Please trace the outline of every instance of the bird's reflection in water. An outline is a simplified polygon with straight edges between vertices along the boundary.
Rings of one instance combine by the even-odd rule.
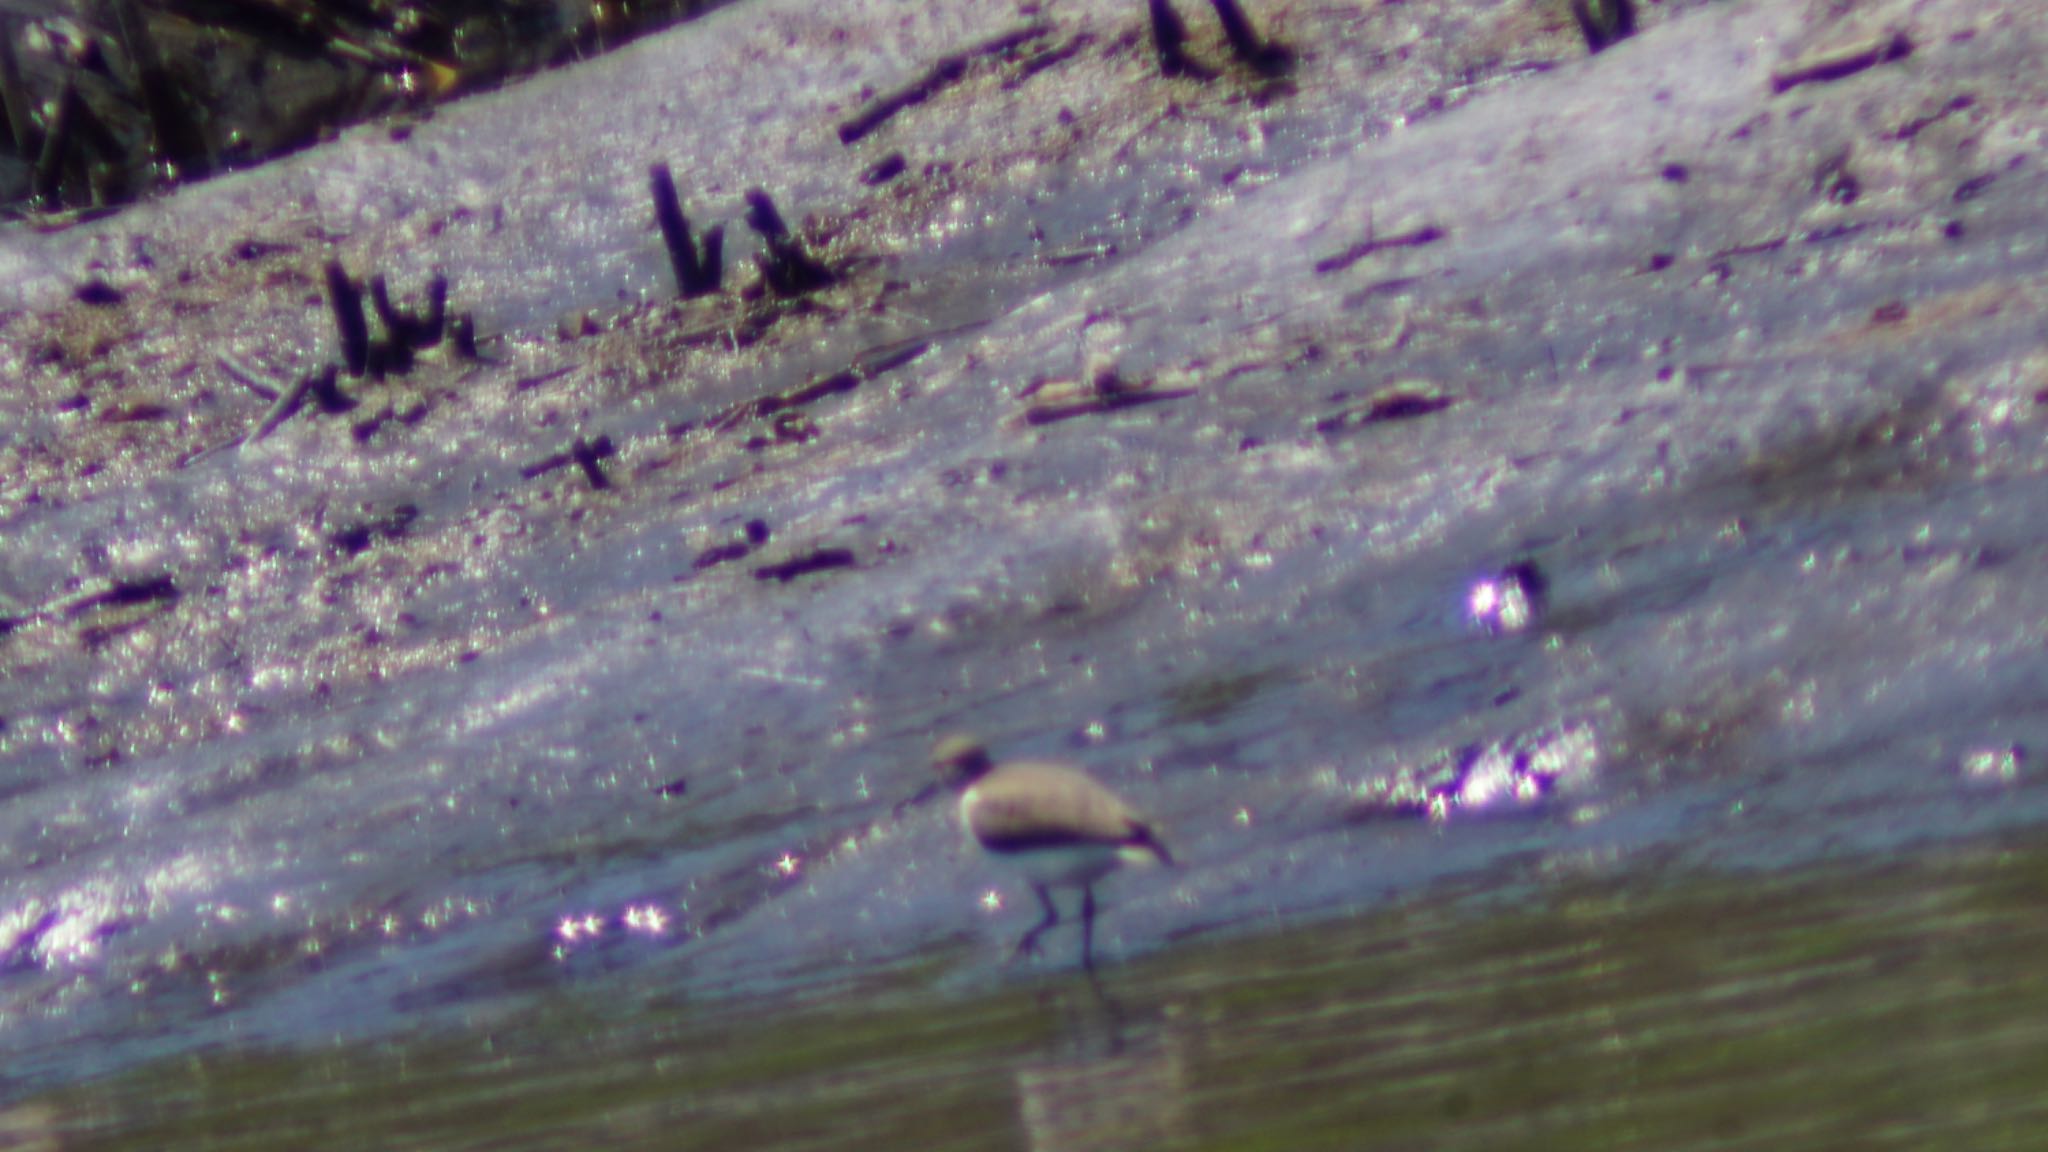
[[[1075,1152],[1174,1147],[1188,1140],[1187,1097],[1182,1039],[1164,1019],[1133,1019],[1092,975],[1049,994],[1047,1009],[1063,1016],[1058,1038],[1049,1051],[1021,1061],[1015,1070],[1020,1120],[1033,1152]]]

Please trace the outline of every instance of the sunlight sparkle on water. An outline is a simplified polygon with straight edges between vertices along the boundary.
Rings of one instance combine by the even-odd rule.
[[[1975,782],[2011,783],[2019,777],[2026,758],[2026,750],[2022,745],[2015,743],[2006,745],[1974,748],[1965,752],[1960,760],[1960,769],[1965,779]]]
[[[593,938],[602,933],[604,922],[601,917],[593,913],[578,917],[565,917],[558,923],[557,934],[562,940],[572,943],[584,938]]]
[[[1469,589],[1466,603],[1468,618],[1475,624],[1495,634],[1520,632],[1529,627],[1543,608],[1547,582],[1540,569],[1531,561],[1522,561],[1502,571],[1476,580]]]
[[[658,906],[650,904],[643,906],[629,906],[621,918],[622,924],[630,931],[643,932],[652,935],[664,934],[668,924],[667,914]]]

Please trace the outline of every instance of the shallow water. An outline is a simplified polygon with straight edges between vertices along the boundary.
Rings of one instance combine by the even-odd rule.
[[[2032,977],[2045,862],[2037,848],[1984,848],[1732,879],[1699,881],[1662,868],[1539,881],[1537,896],[1490,910],[1420,898],[1275,934],[1188,942],[1108,972],[1093,986],[1077,975],[1011,983],[977,995],[933,997],[929,982],[957,948],[891,970],[867,972],[819,999],[711,1004],[665,1001],[623,980],[604,991],[568,989],[515,1022],[372,1045],[205,1057],[57,1094],[33,1115],[73,1147],[263,1149],[346,1141],[383,1147],[996,1148],[1330,1148],[1378,1145],[1468,1148],[1587,1146],[1622,1148],[2030,1147],[2041,1116],[2040,982]]]
[[[774,1031],[759,1065],[732,1064],[731,1123],[773,1122],[783,1060],[899,1094],[964,1049],[961,1096],[1012,1117],[1015,1063],[1034,1042],[1043,1097],[1074,1091],[1059,1046],[1105,1044],[1053,947],[1043,967],[1003,968],[1031,901],[964,856],[944,804],[906,809],[936,735],[969,729],[1000,752],[1078,758],[1156,817],[1187,867],[1116,878],[1098,942],[1135,1047],[1174,1051],[1173,1024],[1288,961],[1283,1019],[1241,1063],[1279,1086],[1331,1001],[1332,1040],[1387,1008],[1338,957],[1431,924],[1448,942],[1410,972],[1467,971],[1466,996],[1519,1005],[1520,937],[1563,939],[1588,899],[1600,932],[1664,908],[1674,981],[1640,992],[1682,1017],[1779,937],[1924,907],[2048,817],[2030,750],[2041,745],[2040,332],[2039,18],[1965,5],[1667,6],[1639,39],[1585,62],[1566,21],[1481,5],[1261,10],[1307,57],[1291,82],[1156,83],[1134,12],[1062,5],[1046,58],[997,55],[849,151],[831,134],[865,95],[1014,25],[1008,10],[918,4],[908,23],[817,24],[797,6],[762,4],[445,113],[399,142],[374,132],[86,229],[5,241],[19,309],[6,319],[0,571],[0,755],[0,1100],[115,1098],[105,1132],[165,1122],[223,1134],[229,1108],[278,1126],[307,1092],[357,1119],[400,1061],[432,1064],[419,1141],[484,1143],[500,1121],[555,1141],[551,1116],[505,1112],[505,1099],[562,1101],[568,1126],[598,1122],[576,1093],[623,1076],[621,1110],[664,1132],[648,1052]],[[267,406],[220,365],[221,352],[285,373],[334,354],[320,271],[330,257],[409,293],[439,263],[486,333],[483,363],[434,358],[236,449]],[[664,259],[641,204],[647,163],[692,155],[689,211],[719,218],[747,184],[767,181],[843,280],[804,304],[659,301]],[[1773,75],[1905,21],[1915,52],[1844,80],[1773,91]],[[1521,561],[1547,582],[1533,624],[1491,630],[1466,615],[1473,586]],[[1493,1087],[1465,1115],[1561,1124],[1538,1099]],[[607,488],[535,461],[605,435]],[[42,310],[90,270],[130,294],[115,307]],[[1184,1138],[1222,1141],[1242,1103],[1200,1094]],[[912,178],[875,190],[855,178],[888,148],[918,159]],[[1433,1041],[1478,1061],[1487,1031],[1455,1013]],[[734,58],[757,66],[760,88],[717,103]],[[503,1029],[514,1049],[500,1081],[474,1045]],[[867,1046],[810,1051],[845,1012]],[[1108,362],[1133,391],[1094,393],[1075,380]],[[252,234],[291,242],[262,260],[223,256]],[[1123,1073],[1144,1083],[1186,1075],[1179,1055]],[[783,565],[832,550],[851,563],[790,577]],[[1518,1044],[1569,1025],[1536,1004]],[[188,1076],[255,1084],[223,1103]],[[1812,1059],[1843,1037],[1814,1023]],[[947,1013],[989,1014],[964,1037]]]

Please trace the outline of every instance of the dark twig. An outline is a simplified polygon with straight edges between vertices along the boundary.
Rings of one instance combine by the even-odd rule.
[[[427,347],[439,342],[443,336],[446,324],[449,281],[446,274],[436,271],[430,279],[427,291],[427,311],[425,316],[414,323],[413,336],[416,347]]]
[[[609,438],[601,436],[595,444],[580,437],[571,444],[571,454],[576,464],[580,467],[593,490],[605,490],[612,486],[601,465],[601,460],[615,454],[616,450]]]
[[[309,395],[319,397],[323,407],[327,406],[329,397],[339,395],[336,386],[338,367],[330,362],[317,371],[302,376],[279,395],[247,439],[246,443],[256,443],[267,437],[300,409]]]
[[[385,277],[380,274],[373,277],[369,285],[372,305],[394,350],[391,360],[409,363],[410,357],[404,353],[414,349],[428,348],[441,341],[444,333],[449,282],[445,274],[436,271],[428,282],[424,312],[418,316],[409,315],[395,306],[390,298]]]
[[[1636,19],[1632,0],[1572,0],[1571,7],[1591,54],[1596,54],[1636,33]]]
[[[735,560],[743,558],[751,552],[751,548],[743,543],[736,541],[706,549],[692,561],[692,569],[702,570]]]
[[[650,189],[656,216],[671,262],[680,296],[689,298],[718,292],[722,282],[722,225],[707,229],[700,246],[692,237],[688,221],[682,211],[671,171],[666,164],[658,163],[650,167]]]
[[[862,183],[871,187],[878,187],[893,180],[907,170],[907,160],[901,152],[891,152],[864,172],[860,178]]]
[[[865,380],[870,379],[914,361],[923,356],[933,347],[933,341],[923,337],[914,337],[908,340],[871,349],[856,357],[852,371]]]
[[[1965,203],[1978,198],[1997,178],[1997,173],[1985,173],[1966,180],[1959,184],[1952,195],[1952,201],[1956,203]]]
[[[369,364],[370,345],[367,320],[364,311],[361,291],[349,277],[339,260],[328,262],[325,270],[331,308],[335,318],[342,346],[344,363],[351,376],[363,376]]]
[[[603,490],[612,486],[599,462],[615,455],[618,450],[609,436],[600,435],[591,441],[579,436],[566,450],[551,454],[522,468],[521,477],[530,480],[573,463],[580,468],[593,489]]]
[[[776,580],[785,584],[809,573],[839,568],[852,567],[857,563],[851,549],[827,547],[814,549],[782,561],[754,568],[753,575],[758,580]]]
[[[140,579],[116,581],[105,587],[75,595],[51,605],[48,611],[68,619],[74,619],[96,609],[149,603],[176,599],[179,594],[173,578],[167,574]]]
[[[1184,51],[1187,34],[1185,24],[1171,5],[1170,0],[1147,0],[1155,50],[1162,74],[1171,77],[1197,72],[1197,67]]]
[[[698,555],[692,562],[692,569],[701,570],[742,558],[770,539],[771,531],[765,520],[756,518],[747,521],[742,529],[743,538],[734,539],[725,544],[711,547]]]
[[[1238,58],[1262,75],[1273,76],[1286,72],[1292,66],[1293,54],[1285,46],[1261,40],[1236,0],[1212,0],[1227,40]]]
[[[369,282],[370,296],[373,309],[388,333],[393,334],[401,332],[406,327],[406,321],[398,314],[389,297],[386,278],[381,273],[373,276]]]
[[[406,503],[397,506],[388,512],[344,524],[329,532],[327,538],[332,545],[350,555],[358,554],[370,547],[378,536],[393,541],[404,535],[420,514],[416,504]]]
[[[765,240],[774,241],[788,238],[788,227],[768,193],[759,187],[748,190],[744,195],[748,208],[745,219],[748,225]]]
[[[572,362],[554,367],[533,375],[524,377],[514,381],[512,388],[514,392],[531,390],[573,373],[579,365]]]
[[[1317,261],[1313,268],[1315,275],[1326,275],[1344,270],[1371,254],[1386,249],[1423,246],[1443,238],[1445,231],[1434,225],[1425,225],[1406,232],[1380,237],[1371,237],[1340,252]]]
[[[265,375],[236,357],[226,354],[217,357],[218,364],[226,374],[262,399],[275,401],[281,391],[265,379]]]
[[[447,326],[446,337],[455,356],[466,360],[476,360],[478,356],[474,319],[470,313],[465,312],[457,315]]]
[[[855,390],[863,376],[851,370],[843,370],[790,390],[761,397],[736,405],[708,421],[713,428],[727,430],[748,419],[763,417],[806,406],[826,396]]]
[[[765,252],[756,258],[764,283],[774,295],[787,298],[801,295],[832,284],[835,278],[831,271],[807,252],[799,239],[791,233],[768,193],[762,188],[753,188],[744,193],[748,208],[746,223],[763,239]]]
[[[1196,388],[1117,387],[1097,390],[1083,396],[1049,400],[1025,407],[1023,421],[1030,426],[1042,426],[1091,415],[1103,414],[1186,398],[1196,394]]]
[[[356,407],[358,403],[341,392],[338,383],[338,373],[335,365],[329,363],[320,371],[309,376],[306,392],[318,405],[323,413],[336,414],[348,411]]]
[[[94,307],[110,307],[120,304],[125,298],[125,294],[102,277],[94,276],[74,289],[74,298],[86,305]]]
[[[857,114],[840,124],[837,131],[842,144],[850,146],[874,131],[903,110],[921,104],[943,89],[960,81],[975,60],[982,57],[1006,55],[1023,45],[1044,37],[1052,31],[1050,25],[1036,24],[1017,28],[938,60],[905,86],[877,97]]]
[[[1902,32],[1883,40],[1874,41],[1846,49],[1808,57],[1772,74],[1771,85],[1773,93],[1782,93],[1803,84],[1831,82],[1849,77],[1875,66],[1911,56],[1913,46],[1909,38]]]
[[[1452,407],[1458,402],[1457,398],[1433,389],[1423,389],[1395,386],[1375,395],[1362,405],[1352,407],[1316,421],[1314,427],[1317,432],[1333,436],[1367,425],[1415,418],[1436,413]]]

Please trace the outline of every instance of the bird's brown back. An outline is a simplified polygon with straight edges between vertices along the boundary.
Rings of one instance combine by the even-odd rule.
[[[1002,764],[975,783],[971,790],[970,831],[993,852],[1007,852],[1070,844],[1147,847],[1164,860],[1169,860],[1147,826],[1117,795],[1079,770],[1053,762],[1023,761]]]

